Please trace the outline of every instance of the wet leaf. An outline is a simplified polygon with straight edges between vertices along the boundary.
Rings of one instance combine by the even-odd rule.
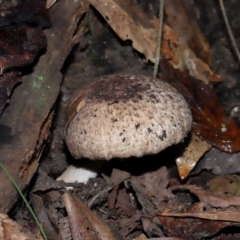
[[[189,75],[178,70],[174,69],[165,61],[162,63],[163,79],[168,82],[179,90],[183,95],[187,101],[191,108],[192,113],[193,117],[193,132],[201,139],[207,142],[211,145],[223,151],[227,152],[232,153],[240,151],[240,129],[238,125],[233,121],[229,120],[225,114],[222,106],[218,100],[217,96],[211,87],[207,85],[202,81],[198,81]]]

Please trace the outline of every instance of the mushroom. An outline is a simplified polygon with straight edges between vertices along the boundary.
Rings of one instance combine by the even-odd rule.
[[[180,143],[191,129],[192,117],[190,109],[183,96],[173,87],[169,84],[160,80],[152,81],[151,77],[140,75],[124,75],[118,74],[113,75],[101,76],[80,90],[75,96],[69,108],[65,133],[65,140],[69,150],[73,157],[77,159],[82,158],[108,160],[115,158],[141,157],[150,154],[155,154],[172,145]]]

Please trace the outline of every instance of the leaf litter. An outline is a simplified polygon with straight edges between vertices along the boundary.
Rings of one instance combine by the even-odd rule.
[[[191,175],[183,182],[179,181],[176,168],[173,163],[176,158],[174,153],[176,149],[172,147],[157,155],[118,163],[114,160],[103,167],[98,178],[89,180],[87,184],[72,183],[72,184],[60,182],[55,184],[53,180],[58,176],[67,161],[74,162],[69,155],[62,156],[56,149],[62,150],[64,145],[58,132],[53,131],[53,136],[58,138],[50,147],[51,157],[45,153],[36,182],[38,182],[32,193],[33,206],[38,216],[42,220],[49,235],[49,239],[81,239],[79,235],[84,235],[84,239],[105,239],[105,231],[111,235],[111,239],[137,239],[144,234],[147,239],[198,239],[215,235],[221,236],[220,230],[230,226],[239,226],[239,197],[224,194],[216,195],[213,189],[213,182],[203,179],[203,169],[212,170],[215,174],[220,164],[222,176],[229,170],[224,168],[224,160],[218,164],[217,160],[223,154],[227,154],[229,162],[231,157],[238,154],[223,153],[213,147],[203,158],[215,150],[214,163],[200,166],[202,159],[198,164],[195,176]],[[89,78],[102,74],[127,71],[152,75],[152,66],[143,61],[142,56],[132,51],[131,45],[116,38],[107,24],[109,24],[118,36],[124,40],[131,40],[133,48],[145,55],[147,60],[154,62],[156,18],[149,5],[157,7],[153,3],[145,4],[132,4],[128,1],[106,1],[104,6],[100,1],[91,0],[90,2],[95,8],[91,7],[85,16],[88,21],[81,21],[77,33],[84,34],[91,25],[91,34],[85,35],[85,46],[82,42],[78,48],[73,62],[65,71],[65,78],[62,90],[64,97],[61,104],[63,109],[71,92]],[[220,78],[209,66],[210,60],[208,51],[201,57],[206,63],[195,55],[194,48],[190,48],[169,26],[165,25],[164,30],[163,54],[171,65],[162,67],[162,76],[168,74],[167,80],[181,80],[185,83],[177,83],[178,88],[185,96],[189,100],[194,116],[193,132],[209,144],[196,154],[194,164],[190,161],[186,166],[193,165],[213,146],[229,152],[238,152],[238,125],[227,117],[212,88],[205,84],[211,82],[219,82]],[[59,119],[55,128],[61,128],[62,119]],[[187,158],[195,153],[194,148],[189,151]],[[84,218],[84,225],[79,223],[79,216]],[[107,21],[100,18],[96,10],[100,12]],[[191,168],[182,175],[186,178],[191,170]],[[72,186],[71,194],[64,188]],[[201,186],[190,182],[194,178]],[[221,185],[222,181],[218,179],[214,185]],[[233,189],[225,185],[224,191]],[[100,233],[94,229],[99,225]],[[90,217],[83,217],[86,212]],[[60,2],[56,2],[52,7],[53,8]],[[79,196],[85,204],[79,201]],[[146,22],[147,17],[151,20]],[[174,70],[171,66],[179,69]],[[181,164],[185,162],[184,157]],[[96,214],[101,216],[102,220]]]

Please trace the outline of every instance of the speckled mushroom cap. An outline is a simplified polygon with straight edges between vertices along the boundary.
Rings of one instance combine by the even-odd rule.
[[[107,75],[97,79],[78,92],[75,98],[69,107],[68,119],[65,132],[65,141],[73,157],[77,158],[102,159],[109,160],[113,158],[127,158],[132,156],[139,157],[149,154],[156,154],[170,145],[179,143],[186,135],[191,128],[192,120],[191,112],[183,96],[174,88],[166,82],[159,80],[153,81],[150,77],[139,75]]]

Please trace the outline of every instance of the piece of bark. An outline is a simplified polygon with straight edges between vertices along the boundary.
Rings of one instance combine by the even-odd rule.
[[[0,140],[1,162],[11,174],[20,188],[24,189],[30,181],[38,166],[38,162],[46,140],[49,134],[49,128],[51,124],[53,115],[52,110],[54,104],[58,96],[62,77],[60,71],[66,58],[72,47],[78,40],[74,36],[78,21],[82,15],[86,10],[86,6],[80,1],[72,1],[70,5],[68,0],[61,0],[49,10],[52,23],[52,28],[44,31],[47,37],[48,43],[47,51],[39,60],[31,74],[24,76],[22,85],[17,88],[12,97],[10,106],[5,111],[0,121]],[[0,210],[5,212],[9,211],[17,199],[17,193],[3,171],[0,171]]]

